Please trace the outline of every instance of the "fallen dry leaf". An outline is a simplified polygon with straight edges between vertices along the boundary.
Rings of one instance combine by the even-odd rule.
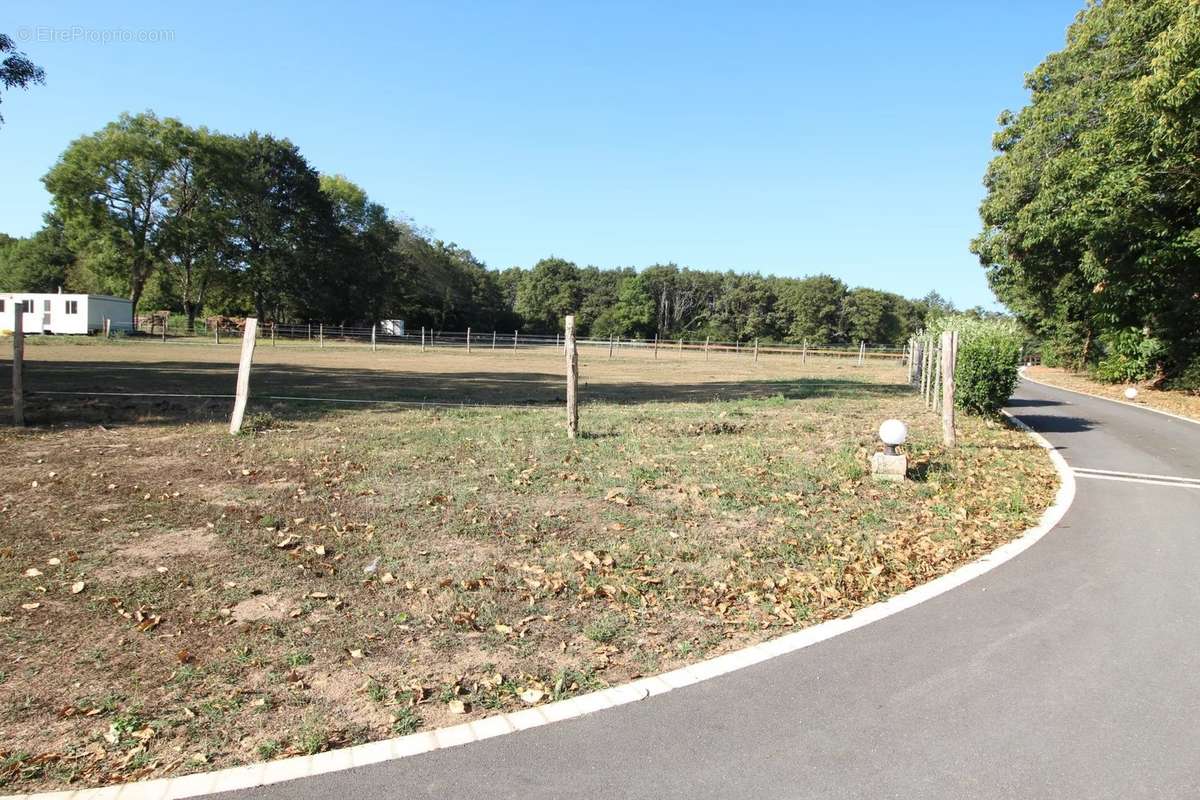
[[[72,594],[78,594],[84,591],[86,587],[86,583],[83,581],[79,581],[74,583],[73,583],[70,590]]]

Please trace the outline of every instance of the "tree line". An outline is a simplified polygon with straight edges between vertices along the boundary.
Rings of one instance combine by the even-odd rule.
[[[228,135],[147,113],[126,116],[72,142],[43,179],[53,202],[42,229],[26,240],[0,236],[0,290],[67,291],[128,295],[136,309],[172,310],[184,314],[190,326],[203,314],[255,315],[264,320],[352,324],[404,318],[410,328],[504,330],[549,333],[560,330],[563,316],[574,313],[581,335],[651,336],[780,341],[899,343],[923,326],[928,315],[952,309],[936,292],[917,300],[870,288],[852,287],[829,275],[795,278],[694,270],[672,264],[602,270],[551,256],[526,269],[491,270],[467,249],[445,242],[391,214],[346,177],[317,173],[291,141],[264,134]]]
[[[1045,341],[1044,356],[1049,363],[1091,367],[1110,380],[1153,378],[1200,390],[1200,124],[1200,6],[1190,0],[1107,0],[1087,5],[1068,30],[1065,49],[1048,56],[1025,80],[1032,99],[1019,113],[1003,112],[993,144],[997,154],[984,176],[987,194],[981,208],[983,230],[973,244],[998,298]]]

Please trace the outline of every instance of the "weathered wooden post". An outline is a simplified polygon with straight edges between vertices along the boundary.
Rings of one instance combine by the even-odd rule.
[[[926,406],[929,407],[930,403],[930,396],[933,377],[933,371],[932,367],[934,350],[932,337],[927,336],[923,346],[922,387],[922,393]]]
[[[706,362],[709,358],[709,351],[710,337],[706,336],[704,347],[704,354]]]
[[[472,328],[468,327],[466,333],[466,352],[469,354],[471,351],[471,329]]]
[[[214,326],[214,336],[215,344],[220,345],[220,324],[218,321]]]
[[[913,345],[914,339],[910,337],[906,344],[905,351],[905,357],[907,369],[907,382],[910,386],[913,381],[914,370],[913,363],[913,357],[914,349]]]
[[[555,343],[556,350],[561,349],[565,352],[565,343],[560,344],[560,334],[556,331],[556,345]]]
[[[161,340],[164,344],[167,339],[167,329],[170,316],[169,313],[163,321]]]
[[[608,354],[608,358],[611,359],[613,358],[614,346],[615,341],[614,340],[614,336],[610,333],[610,338]]]
[[[958,340],[958,333],[954,331],[947,331],[942,334],[942,422],[944,446],[949,447],[956,447],[955,410],[955,374]]]
[[[565,321],[565,340],[567,375],[566,401],[567,405],[567,436],[572,439],[576,438],[578,431],[577,380],[578,362],[575,338],[575,315],[567,315]]]
[[[276,322],[272,321],[271,325],[271,329],[272,347],[277,346],[277,326]]]
[[[683,339],[679,337],[678,344],[678,354],[680,358],[682,358],[683,350]]]
[[[858,366],[863,366],[865,357],[865,340],[860,340],[860,345],[858,362]]]
[[[257,318],[251,317],[246,319],[236,386],[235,402],[229,430],[232,435],[240,432],[248,398],[249,382],[252,359],[255,345],[258,323]]]
[[[759,354],[759,340],[757,337],[754,342],[754,362],[758,364]]]
[[[658,356],[659,335],[656,333],[655,335],[653,348],[654,354],[654,359],[657,360]]]
[[[23,327],[24,305],[20,300],[14,303],[14,323],[12,337],[13,341],[12,360],[12,392],[13,422],[16,427],[23,427],[25,423],[23,403],[23,366],[24,336]]]
[[[318,334],[319,342],[319,347],[323,348],[324,344],[323,329],[323,323],[319,323],[319,330]]]
[[[373,324],[371,331],[371,348],[372,352],[376,352],[377,348],[376,339],[376,332],[377,324]]]
[[[312,329],[311,322],[307,324],[307,338],[311,343],[312,337]]]
[[[494,351],[496,350],[497,334],[494,329],[492,340],[492,350]]]
[[[111,337],[111,318],[104,318],[104,337],[107,339]]]
[[[514,329],[513,340],[513,352],[516,353],[518,348],[518,331]]]
[[[807,340],[806,338],[802,340],[802,365],[806,364],[807,354]]]
[[[423,353],[426,349],[426,337],[425,328],[423,325],[421,328],[421,347]]]

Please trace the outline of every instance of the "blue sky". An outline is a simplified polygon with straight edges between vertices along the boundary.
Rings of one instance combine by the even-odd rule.
[[[692,267],[796,275],[830,272],[848,282],[919,296],[935,288],[962,306],[995,304],[968,242],[977,233],[981,181],[998,112],[1024,104],[1023,75],[1062,43],[1082,0],[1046,0],[830,3],[793,1],[774,3],[561,2],[295,3],[27,3],[6,12],[5,30],[47,73],[47,86],[4,93],[0,134],[0,232],[32,234],[50,202],[39,180],[73,138],[98,129],[122,112],[147,110],[230,133],[257,130],[291,138],[319,171],[345,174],[391,210],[471,250],[492,267],[527,266],[550,254],[597,266],[640,266],[669,261]],[[112,34],[160,41],[102,41]]]

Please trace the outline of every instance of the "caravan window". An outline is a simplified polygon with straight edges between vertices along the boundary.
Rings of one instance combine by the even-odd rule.
[[[65,301],[65,313],[69,315],[73,315],[78,313],[77,301],[73,300]]]
[[[0,299],[0,313],[3,313],[5,310],[5,301],[4,299]]]
[[[22,313],[32,313],[33,309],[33,301],[29,299],[18,301],[15,311],[18,310]]]
[[[51,308],[51,301],[48,299],[44,300],[44,304],[43,311],[46,312],[50,312]]]

